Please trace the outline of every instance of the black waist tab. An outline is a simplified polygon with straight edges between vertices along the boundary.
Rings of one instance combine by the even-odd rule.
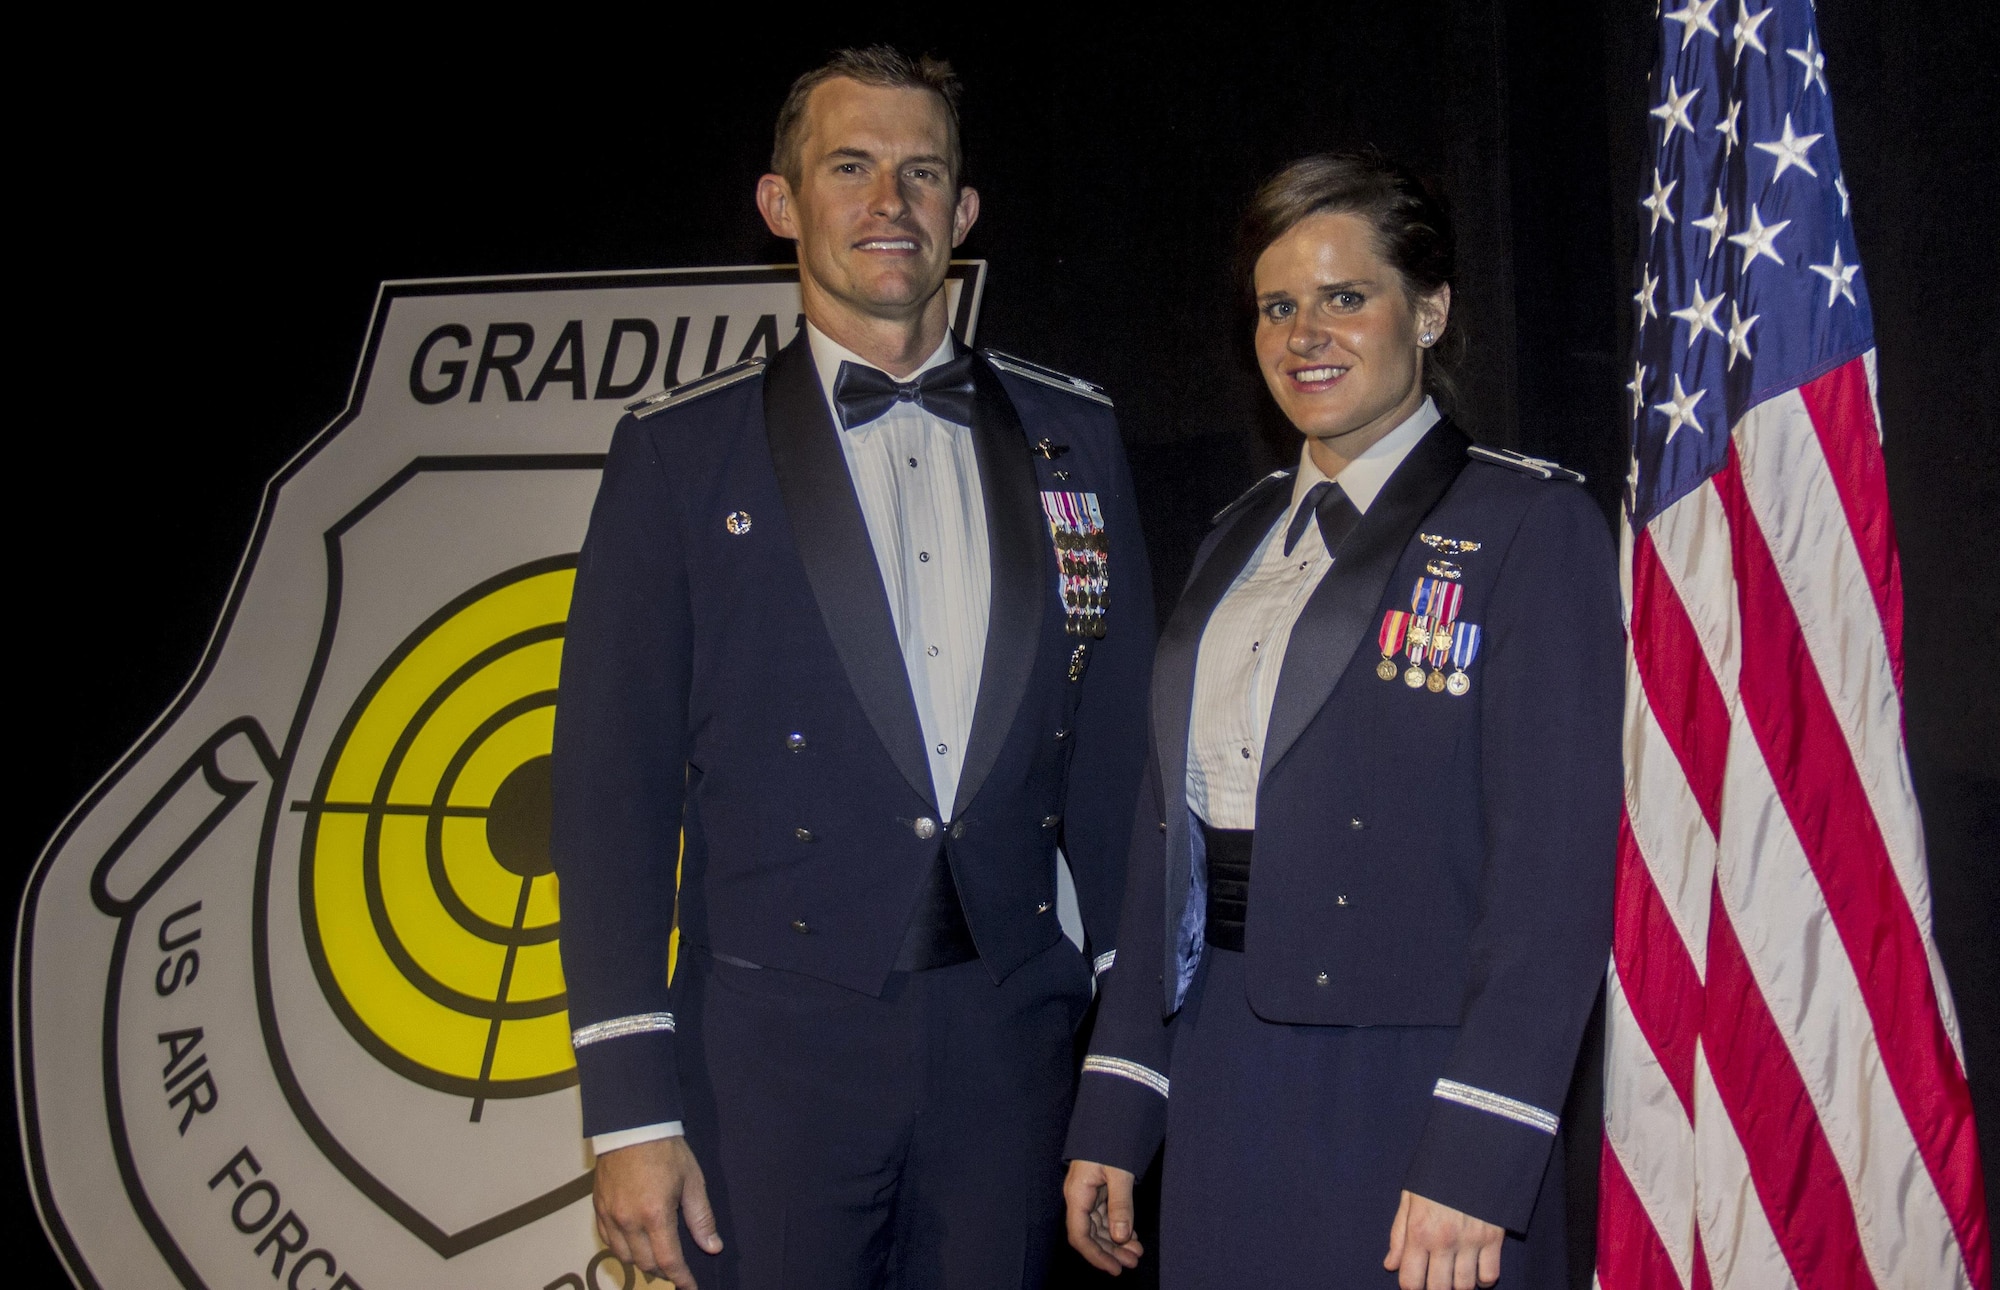
[[[1203,820],[1200,825],[1207,857],[1207,899],[1204,937],[1207,945],[1238,952],[1243,951],[1254,830],[1216,829]]]

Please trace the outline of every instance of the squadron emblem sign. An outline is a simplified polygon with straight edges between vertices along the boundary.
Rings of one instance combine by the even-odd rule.
[[[214,640],[186,691],[67,821],[40,859],[23,903],[15,975],[17,1088],[26,1153],[43,1224],[79,1285],[377,1290],[413,1285],[509,1290],[600,1290],[640,1280],[595,1241],[559,953],[560,895],[548,855],[550,733],[574,566],[618,404],[786,344],[801,326],[795,270],[758,268],[385,284],[346,412],[274,479]],[[971,340],[984,265],[955,265],[948,290],[955,327]]]

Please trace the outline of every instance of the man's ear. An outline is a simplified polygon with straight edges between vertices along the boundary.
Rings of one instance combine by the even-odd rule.
[[[756,204],[767,226],[774,235],[787,240],[797,241],[800,235],[795,200],[790,183],[784,176],[768,172],[759,179],[755,195]]]
[[[953,218],[952,246],[956,248],[963,243],[977,219],[980,208],[979,193],[974,189],[966,185],[960,188]]]

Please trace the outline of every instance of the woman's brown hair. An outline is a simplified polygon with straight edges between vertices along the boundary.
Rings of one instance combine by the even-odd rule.
[[[1328,213],[1349,213],[1364,219],[1374,232],[1379,254],[1399,272],[1406,294],[1413,300],[1455,283],[1455,240],[1449,211],[1442,195],[1405,166],[1372,148],[1315,154],[1291,163],[1268,179],[1252,197],[1239,225],[1237,275],[1247,300],[1254,300],[1254,268],[1262,253],[1294,227],[1311,216]],[[1440,403],[1449,407],[1457,392],[1450,373],[1465,350],[1464,329],[1454,321],[1427,353],[1424,382]]]

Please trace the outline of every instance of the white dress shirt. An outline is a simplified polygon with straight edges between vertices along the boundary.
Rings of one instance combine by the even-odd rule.
[[[928,413],[914,402],[899,402],[873,421],[837,432],[867,525],[897,633],[926,746],[941,821],[950,819],[978,694],[990,614],[991,567],[981,479],[970,429]],[[809,342],[836,429],[840,424],[832,393],[841,362],[873,366],[807,324]],[[953,340],[948,335],[909,379],[953,359]]]
[[[842,431],[832,393],[842,361],[874,367],[808,323],[808,339],[831,417],[862,510],[900,644],[927,751],[940,819],[950,819],[976,704],[990,614],[991,567],[982,485],[970,429],[934,416],[912,402],[899,402],[874,420]],[[677,1120],[592,1136],[596,1154],[684,1133]],[[908,380],[953,359],[954,345],[950,334]]]
[[[1328,478],[1312,460],[1309,441],[1303,446],[1291,500],[1209,617],[1199,646],[1187,752],[1186,801],[1213,828],[1255,829],[1257,793],[1271,709],[1290,636],[1303,609],[1333,563],[1316,522],[1308,522],[1289,557],[1283,551],[1286,528],[1313,486]],[[1363,514],[1407,454],[1441,416],[1428,397],[1415,413],[1346,466],[1334,483]]]

